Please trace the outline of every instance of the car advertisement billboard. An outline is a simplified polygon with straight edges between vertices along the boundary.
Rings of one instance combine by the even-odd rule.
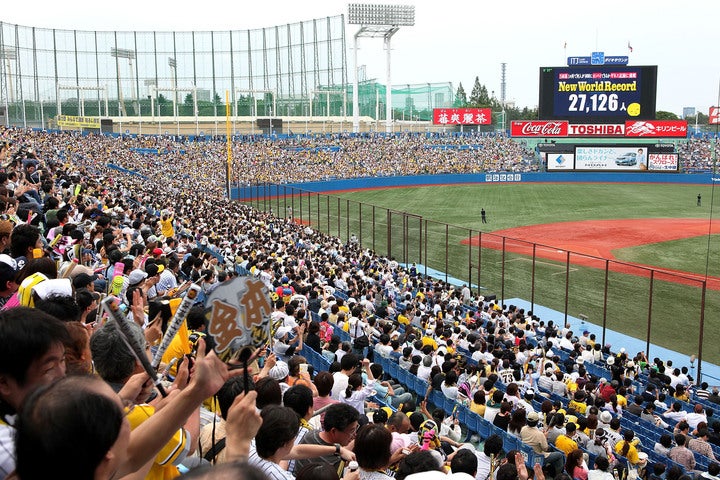
[[[646,146],[629,146],[625,147],[595,146],[578,146],[575,150],[575,170],[597,170],[630,171],[634,170],[641,171],[647,170],[647,157],[648,151]]]
[[[539,118],[546,120],[567,120],[573,123],[623,123],[627,120],[646,120],[655,119],[657,78],[657,66],[627,66],[598,65],[575,67],[540,67],[540,79]]]

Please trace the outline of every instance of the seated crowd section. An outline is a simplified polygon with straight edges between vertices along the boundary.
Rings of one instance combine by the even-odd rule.
[[[716,478],[720,473],[720,419],[715,415],[720,399],[718,388],[695,382],[686,366],[598,342],[594,335],[478,294],[420,274],[415,267],[314,230],[309,226],[223,198],[222,171],[207,165],[222,158],[224,143],[178,141],[162,137],[118,138],[9,128],[0,133],[0,478],[110,478],[369,479],[636,479]],[[294,182],[331,178],[449,172],[530,171],[536,168],[531,151],[504,136],[431,136],[407,135],[352,138],[341,136],[274,140],[258,138],[236,144],[240,181]],[[238,277],[263,282],[272,301],[270,344],[256,351],[249,364],[223,363],[213,351],[214,339],[208,334],[209,298],[217,287]],[[165,350],[166,330],[192,283],[199,289],[186,319]],[[99,305],[108,294],[127,318],[121,325],[106,317]],[[712,143],[694,139],[688,148],[698,165]],[[146,363],[158,363],[159,378],[148,377]]]

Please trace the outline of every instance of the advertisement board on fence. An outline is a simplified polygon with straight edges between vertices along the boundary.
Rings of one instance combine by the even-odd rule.
[[[647,148],[640,146],[616,147],[594,146],[582,147],[578,146],[575,150],[575,169],[580,170],[622,170],[626,171],[631,170],[647,170]]]

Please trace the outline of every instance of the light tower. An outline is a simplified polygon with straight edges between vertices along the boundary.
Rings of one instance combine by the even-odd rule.
[[[507,65],[504,61],[501,65],[501,98],[500,98],[502,109],[502,130],[505,131],[506,129],[506,112],[505,108],[506,102],[506,67]]]
[[[383,38],[386,50],[386,132],[392,131],[391,65],[391,37],[399,30],[400,26],[413,26],[415,22],[415,7],[408,5],[348,4],[348,23],[362,26],[354,36],[353,52],[354,56],[353,79],[353,131],[358,133],[359,129],[358,55],[358,37]]]
[[[135,80],[133,70],[133,60],[137,57],[134,50],[111,47],[111,54],[112,57],[116,58],[116,65],[118,88],[118,94],[119,112],[121,116],[128,116],[125,108],[121,81],[121,77],[119,59],[124,58],[128,60],[130,72],[131,88],[131,95],[138,106],[140,101],[136,98],[135,87]]]

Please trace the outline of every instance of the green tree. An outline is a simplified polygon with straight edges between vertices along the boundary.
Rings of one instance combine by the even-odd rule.
[[[194,109],[193,94],[189,93],[185,96],[184,103],[179,107],[180,115],[187,116],[192,116],[195,114]]]
[[[456,92],[453,107],[465,107],[468,103],[467,96],[461,82],[460,82],[459,86]]]
[[[163,115],[173,115],[173,110],[171,102],[162,94],[158,94],[157,103],[158,115],[162,116]]]
[[[476,107],[491,107],[491,100],[487,89],[484,85],[479,82],[479,77],[476,77],[474,84],[469,100],[469,106]]]
[[[671,112],[665,111],[657,111],[656,114],[656,119],[659,120],[678,120],[679,118],[677,115]]]
[[[538,113],[536,108],[531,109],[527,107],[520,108],[516,106],[506,106],[505,112],[506,118],[506,127],[509,128],[511,121],[522,120],[537,120],[538,116]],[[493,112],[500,112],[502,109],[498,101],[497,106],[493,105]]]
[[[704,114],[701,112],[696,112],[696,116],[690,116],[686,117],[686,119],[689,125],[695,125],[696,123],[699,125],[707,125],[709,120],[708,116]]]

